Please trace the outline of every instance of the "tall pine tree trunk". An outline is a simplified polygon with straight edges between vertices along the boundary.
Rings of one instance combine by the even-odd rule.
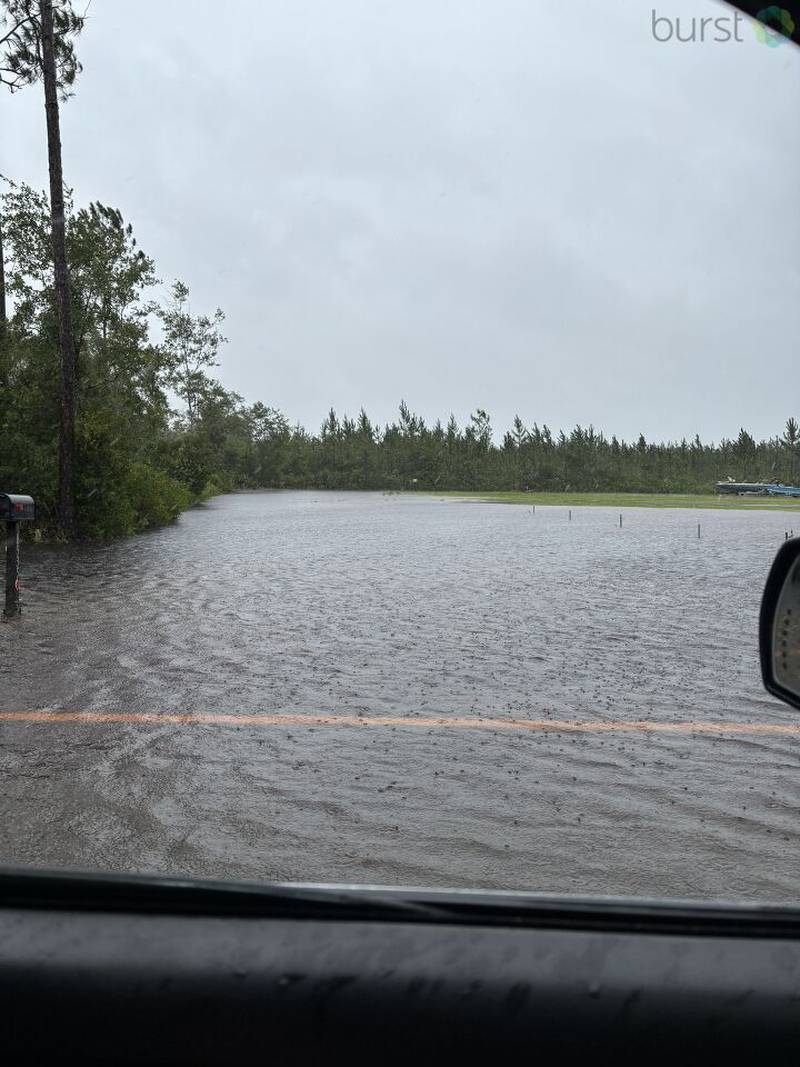
[[[5,389],[8,379],[8,334],[5,277],[2,226],[2,221],[0,217],[0,389]]]
[[[75,520],[73,494],[74,425],[75,421],[75,370],[76,362],[72,323],[69,277],[66,257],[65,216],[57,78],[54,44],[53,9],[52,0],[40,0],[42,63],[47,131],[53,259],[58,318],[61,378],[59,449],[59,501],[58,510],[60,530],[67,538],[75,534]]]

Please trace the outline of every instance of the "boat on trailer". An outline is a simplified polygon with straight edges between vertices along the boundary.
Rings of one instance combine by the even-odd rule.
[[[745,496],[764,496],[793,497],[800,498],[800,487],[784,485],[776,482],[759,482],[751,483],[728,480],[716,483],[715,490],[717,494]]]

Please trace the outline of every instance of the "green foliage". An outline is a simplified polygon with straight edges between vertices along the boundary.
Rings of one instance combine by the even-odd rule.
[[[485,502],[519,504],[530,508],[533,504],[551,507],[660,508],[737,510],[800,511],[800,501],[791,498],[759,497],[744,498],[732,495],[651,493],[647,494],[608,492],[591,493],[587,492],[568,493],[550,492],[518,492],[511,491],[474,494],[455,492],[447,494],[453,497],[478,499]]]
[[[316,436],[289,424],[282,412],[258,402],[250,406],[210,376],[225,342],[222,312],[193,314],[188,286],[175,280],[164,303],[152,298],[158,283],[153,262],[138,246],[131,227],[118,209],[96,202],[75,210],[68,190],[65,196],[66,268],[59,257],[60,303],[56,301],[53,261],[55,217],[46,194],[4,178],[0,207],[5,284],[0,301],[0,483],[5,489],[30,492],[37,498],[40,530],[47,535],[57,532],[59,423],[72,411],[72,391],[60,382],[58,307],[69,382],[72,377],[71,327],[75,354],[75,463],[63,465],[62,498],[74,491],[79,537],[115,537],[171,521],[192,502],[239,487],[315,487],[348,489],[577,492],[704,493],[719,479],[794,481],[800,471],[800,428],[791,417],[782,436],[758,443],[743,427],[733,441],[652,444],[642,435],[632,444],[579,425],[568,434],[525,423],[519,415],[497,446],[487,411],[476,408],[462,430],[453,417],[430,426],[401,399],[397,421],[380,428],[362,410],[356,419],[331,409]],[[68,97],[80,69],[74,44],[85,23],[70,0],[0,0],[0,83],[14,90],[44,78],[42,26],[52,13],[56,84],[62,98]],[[51,195],[58,202],[60,161],[51,155]],[[149,332],[155,322],[161,333],[155,341]],[[13,310],[4,320],[5,295]]]
[[[127,491],[135,511],[135,526],[137,530],[168,524],[176,519],[178,515],[192,503],[192,496],[189,489],[164,471],[157,469],[146,463],[134,463],[129,470],[127,481]]]
[[[39,0],[0,0],[0,83],[4,84],[13,92],[24,86],[39,81],[42,76],[42,56]],[[57,82],[62,99],[68,97],[75,80],[82,69],[74,50],[74,38],[82,31],[86,15],[79,15],[69,0],[53,0],[53,37]]]
[[[189,424],[195,423],[199,416],[209,383],[205,370],[216,365],[219,349],[226,340],[221,333],[221,326],[224,319],[224,313],[218,308],[213,316],[192,316],[189,309],[189,289],[184,283],[177,281],[172,287],[168,304],[164,308],[152,304],[152,310],[160,319],[163,333],[162,352],[165,362],[166,382],[186,404],[186,417]]]
[[[410,489],[476,491],[534,490],[539,492],[710,493],[716,482],[730,475],[737,480],[791,480],[800,448],[797,427],[791,419],[784,438],[758,442],[743,429],[735,439],[706,445],[699,440],[652,444],[641,434],[633,444],[605,435],[590,425],[554,436],[548,427],[534,423],[528,428],[518,415],[498,446],[494,441],[488,414],[479,408],[462,430],[452,415],[445,429],[439,421],[430,427],[402,401],[398,420],[378,430],[362,410],[357,421],[330,411],[316,437],[276,419],[269,433],[254,435],[252,413],[245,422],[251,437],[243,452],[256,460],[246,466],[244,484],[280,487],[311,487],[357,489]]]
[[[212,447],[205,436],[195,431],[171,434],[169,448],[164,460],[166,468],[172,478],[186,487],[193,498],[198,499],[203,495],[208,484],[212,481],[214,472],[214,456]]]
[[[135,462],[125,469],[116,471],[116,481],[106,480],[99,491],[90,490],[78,498],[81,517],[81,530],[84,537],[103,540],[111,539],[173,522],[181,512],[192,503],[192,496],[188,488],[165,472],[144,462]]]
[[[175,354],[167,341],[157,345],[149,337],[149,321],[155,308],[150,294],[157,283],[152,260],[138,248],[132,229],[118,210],[96,203],[75,212],[67,200],[67,249],[72,285],[74,335],[78,359],[75,447],[75,493],[80,537],[114,537],[174,519],[181,509],[206,492],[220,464],[219,408],[234,409],[239,401],[201,373],[193,391],[193,418],[169,408],[169,395],[175,384]],[[13,489],[23,487],[37,497],[42,532],[55,533],[59,375],[53,272],[49,239],[48,198],[29,187],[8,182],[0,203],[4,223],[7,287],[13,310],[9,318],[0,393],[0,483]],[[208,350],[204,319],[188,320],[205,354]],[[221,475],[214,484],[228,486],[228,475]],[[174,287],[175,292],[188,299],[186,287]],[[216,335],[210,343],[218,346],[222,339]]]
[[[71,276],[77,370],[75,493],[79,537],[113,538],[172,521],[186,506],[216,493],[246,487],[515,492],[707,494],[720,479],[793,481],[800,471],[800,429],[790,418],[781,437],[759,443],[743,428],[733,441],[649,443],[642,433],[632,444],[583,425],[554,435],[546,425],[528,424],[519,416],[496,444],[488,412],[478,407],[461,428],[454,417],[429,425],[402,400],[396,420],[380,428],[362,408],[356,419],[331,409],[316,435],[290,423],[278,409],[259,403],[249,405],[210,376],[224,342],[221,310],[209,315],[192,313],[188,287],[174,282],[163,305],[153,298],[158,284],[153,262],[137,245],[132,228],[117,209],[96,202],[75,211],[67,198],[66,243]],[[41,531],[47,536],[56,532],[59,365],[47,197],[27,186],[7,182],[0,202],[5,242],[7,286],[11,304],[0,383],[0,484],[6,490],[31,492],[37,499]],[[150,336],[153,323],[161,330],[157,340]]]

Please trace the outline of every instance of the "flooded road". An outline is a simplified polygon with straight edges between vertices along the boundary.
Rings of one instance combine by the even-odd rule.
[[[378,494],[274,492],[223,496],[183,516],[177,525],[109,546],[23,548],[23,619],[0,628],[0,713],[0,751],[0,863],[282,880],[403,884],[715,898],[800,898],[800,738],[793,713],[760,689],[756,644],[758,604],[769,563],[796,515],[765,512],[626,510],[591,508],[530,508]]]

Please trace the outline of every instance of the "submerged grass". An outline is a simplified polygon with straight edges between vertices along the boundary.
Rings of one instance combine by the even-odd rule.
[[[681,494],[590,492],[488,492],[480,493],[448,491],[434,495],[463,499],[500,503],[549,506],[589,506],[623,508],[629,507],[646,508],[685,508],[735,510],[757,510],[800,511],[800,498],[787,499],[764,497],[743,497],[733,496]]]

